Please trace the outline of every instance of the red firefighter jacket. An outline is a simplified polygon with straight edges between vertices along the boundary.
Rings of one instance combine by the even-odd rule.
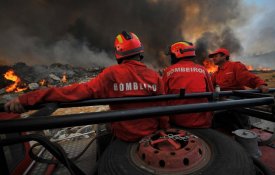
[[[181,60],[173,65],[169,67],[164,71],[163,80],[165,85],[165,89],[166,93],[170,94],[174,94],[179,93],[180,89],[185,89],[186,93],[204,92],[209,91],[213,92],[213,87],[208,73],[204,67],[194,63],[193,61],[185,60]],[[203,112],[201,113],[195,113],[175,115],[170,115],[170,121],[175,124],[181,126],[188,127],[192,127],[207,128],[211,126],[212,116],[212,112]],[[196,103],[208,102],[208,99],[186,99],[184,100],[168,101],[169,105],[187,104]]]
[[[147,67],[141,62],[130,60],[125,60],[121,64],[112,66],[106,69],[95,78],[86,83],[78,84],[74,84],[66,87],[56,88],[52,88],[30,92],[19,97],[20,102],[24,105],[33,105],[42,102],[67,102],[77,100],[93,98],[106,98],[132,96],[144,96],[164,94],[163,82],[157,73]],[[144,136],[151,134],[157,130],[159,126],[168,127],[168,117],[161,117],[159,118],[150,118],[116,122],[112,123],[112,129],[115,136],[120,139],[126,141],[135,141]],[[141,103],[110,105],[111,110],[138,108],[160,105],[159,103],[148,102],[146,103]]]
[[[261,85],[266,85],[266,83],[261,79],[257,76],[249,72],[245,65],[239,62],[236,62],[226,61],[223,66],[218,68],[216,72],[212,74],[212,81],[214,86],[219,85],[222,91],[223,90],[240,90],[245,89],[245,85],[247,87],[254,88],[258,87]]]

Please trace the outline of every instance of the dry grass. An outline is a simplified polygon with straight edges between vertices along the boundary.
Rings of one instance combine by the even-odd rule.
[[[53,113],[52,115],[56,116],[61,115],[74,114],[78,114],[92,112],[100,112],[109,110],[109,106],[107,105],[102,105],[98,106],[90,106],[82,107],[66,108],[60,108]]]
[[[275,88],[275,72],[271,71],[273,72],[269,72],[257,73],[256,75],[263,79],[268,85],[269,88]]]
[[[109,106],[107,105],[99,105],[97,106],[90,106],[80,107],[64,108],[60,108],[55,111],[51,116],[57,116],[57,117],[61,115],[77,114],[93,112],[98,112],[107,111],[109,110]],[[20,115],[24,118],[27,117],[28,117],[36,111],[34,110],[30,111],[28,111]]]

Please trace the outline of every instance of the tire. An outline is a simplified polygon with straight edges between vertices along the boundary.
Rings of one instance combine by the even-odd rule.
[[[106,148],[109,146],[113,139],[113,136],[111,132],[107,129],[106,124],[98,124],[97,127],[96,131],[97,135],[98,136],[100,136],[96,139],[97,151],[97,160],[101,157]]]
[[[193,175],[254,175],[256,171],[252,160],[243,148],[236,142],[227,136],[220,133],[214,130],[210,129],[184,129],[198,136],[202,139],[209,144],[212,154],[211,158],[207,165],[201,169],[191,174]],[[105,152],[101,158],[99,166],[99,175],[147,175],[153,174],[137,167],[131,160],[130,155],[130,150],[132,143],[128,143],[117,140],[105,150]]]

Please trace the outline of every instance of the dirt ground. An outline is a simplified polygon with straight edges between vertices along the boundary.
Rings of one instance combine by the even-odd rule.
[[[256,75],[262,78],[267,83],[269,88],[275,88],[275,71],[271,71],[273,72],[268,72],[256,73]]]

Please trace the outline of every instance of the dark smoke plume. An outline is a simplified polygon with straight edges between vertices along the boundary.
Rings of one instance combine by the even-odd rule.
[[[163,66],[168,62],[163,52],[167,46],[173,42],[179,41],[185,39],[193,42],[197,44],[198,55],[207,55],[208,51],[216,48],[222,46],[228,47],[231,51],[237,53],[242,50],[241,44],[230,28],[231,22],[240,16],[240,9],[241,5],[239,0],[226,0],[222,1],[218,0],[145,0],[114,0],[110,1],[92,0],[83,0],[79,1],[71,0],[30,0],[26,1],[18,0],[2,0],[0,8],[0,64],[11,64],[15,62],[20,61],[30,64],[46,64],[58,62],[86,66],[94,65],[107,66],[115,63],[115,59],[113,53],[113,43],[115,36],[123,30],[131,31],[137,34],[145,46],[145,62],[156,68]]]
[[[208,50],[212,50],[213,51],[220,47],[228,49],[231,54],[239,54],[241,53],[243,48],[242,47],[239,40],[236,38],[233,32],[230,28],[225,28],[220,35],[218,35],[215,33],[207,32],[202,35],[196,42],[196,50],[198,62],[200,62],[201,63],[204,59],[208,57]]]

